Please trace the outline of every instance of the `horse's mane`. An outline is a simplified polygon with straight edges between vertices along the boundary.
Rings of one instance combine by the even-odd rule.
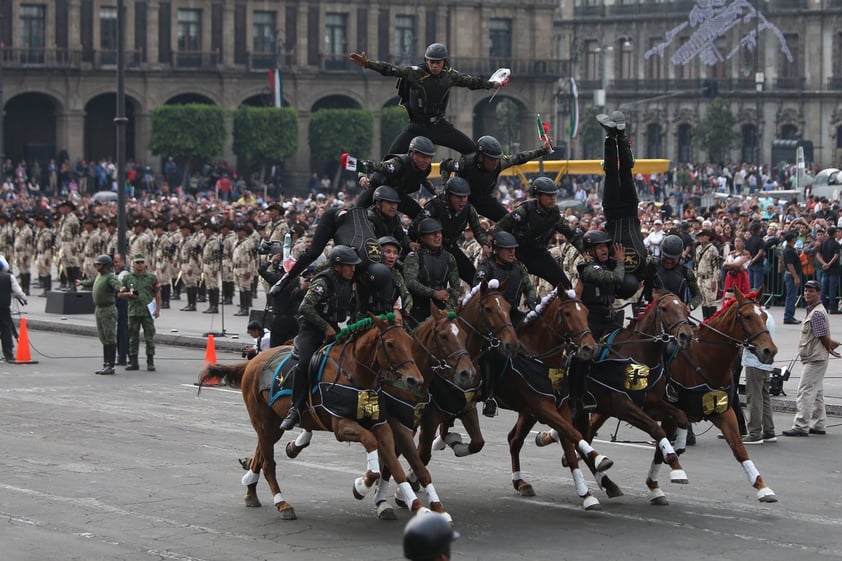
[[[462,303],[462,307],[466,306],[473,296],[481,290],[482,282],[473,287],[463,299]],[[498,279],[493,279],[487,282],[487,287],[492,290],[498,290],[500,285]]]
[[[725,302],[721,308],[708,318],[701,323],[703,324],[708,324],[718,317],[723,315],[737,302],[737,298],[732,298]],[[754,300],[758,295],[754,292],[750,292],[744,295],[748,300]]]
[[[634,321],[638,321],[642,320],[658,301],[657,299],[654,299],[648,303],[633,319]]]
[[[526,326],[542,314],[544,310],[548,307],[550,303],[558,297],[558,290],[556,286],[552,291],[542,298],[538,305],[526,315],[521,323],[522,326]]]
[[[374,326],[374,322],[371,317],[367,317],[348,325],[340,330],[335,339],[338,343],[345,342],[342,340],[346,339],[350,340],[355,336],[364,333]],[[395,313],[389,313],[377,316],[378,319],[392,323],[395,321]]]
[[[436,322],[428,321],[433,316],[429,316],[425,321],[420,323],[416,329],[415,335],[416,334],[420,340],[427,334],[427,331],[431,331],[434,327]],[[445,319],[449,320],[453,320],[457,318],[456,312],[452,311],[448,311],[446,315]]]

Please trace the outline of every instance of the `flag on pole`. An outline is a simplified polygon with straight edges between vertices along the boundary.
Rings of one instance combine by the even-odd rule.
[[[571,107],[571,113],[570,138],[575,140],[578,136],[579,128],[579,93],[575,78],[571,77],[570,79],[572,100]]]
[[[349,154],[344,152],[341,156],[341,164],[345,170],[352,171],[357,171],[357,159]]]
[[[270,87],[273,97],[273,107],[277,108],[282,107],[282,84],[281,71],[278,69],[269,69],[269,79]]]

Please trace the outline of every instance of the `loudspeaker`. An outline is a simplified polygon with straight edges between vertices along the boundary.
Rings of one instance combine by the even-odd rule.
[[[47,293],[46,313],[66,315],[83,314],[93,314],[96,309],[92,300],[92,293],[87,291],[77,292],[71,292],[51,291]]]
[[[266,311],[263,309],[250,309],[249,318],[249,324],[253,321],[260,322],[263,327],[267,328],[271,326],[273,315],[271,311]]]

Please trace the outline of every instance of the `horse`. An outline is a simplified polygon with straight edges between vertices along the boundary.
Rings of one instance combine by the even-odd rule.
[[[778,502],[772,489],[768,487],[748,455],[740,435],[736,415],[729,403],[732,383],[731,365],[744,347],[750,349],[762,363],[770,364],[778,351],[766,327],[766,314],[761,308],[763,287],[755,294],[744,295],[735,289],[735,298],[726,302],[719,311],[696,327],[694,342],[689,350],[683,350],[667,365],[667,394],[687,415],[691,421],[710,420],[721,430],[735,458],[741,465],[751,485],[757,490],[757,500],[766,503]],[[664,506],[669,502],[658,486],[657,477],[652,477],[651,472],[656,474],[663,460],[659,449],[655,454],[647,485],[650,491],[650,503]],[[674,423],[667,419],[661,425],[668,434],[677,431]],[[676,437],[676,448],[679,453],[683,452],[686,433]],[[617,485],[605,476],[602,483],[607,487]]]
[[[627,326],[603,338],[604,351],[594,361],[585,379],[587,388],[595,398],[596,408],[589,418],[587,409],[579,408],[574,417],[577,428],[585,434],[588,441],[592,440],[598,427],[609,417],[616,417],[644,431],[654,439],[663,458],[671,467],[670,479],[673,483],[688,484],[688,478],[680,464],[677,453],[657,420],[673,419],[683,432],[685,440],[688,421],[685,413],[666,401],[666,379],[663,373],[664,353],[670,346],[676,351],[690,347],[694,334],[689,322],[689,308],[676,296],[668,292],[655,294],[651,303]],[[609,497],[623,495],[619,488],[604,486],[605,474],[590,458],[584,457],[601,488],[605,489]],[[552,431],[539,433],[534,440],[539,447],[558,440],[558,435]],[[658,473],[650,472],[656,479]]]
[[[400,395],[389,387],[384,388],[387,408],[387,417],[395,435],[397,452],[409,460],[415,483],[423,489],[429,500],[429,509],[441,513],[452,523],[452,517],[445,510],[426,467],[419,454],[414,441],[415,432],[430,401],[429,387],[431,383],[463,388],[477,387],[479,382],[476,369],[465,346],[467,331],[460,328],[457,313],[450,311],[443,311],[431,303],[431,316],[412,331],[413,340],[412,353],[417,365],[424,376],[424,383],[415,395]],[[385,465],[374,498],[380,519],[393,519],[394,514],[386,501],[389,491],[390,472]],[[399,488],[394,500],[401,507],[407,507],[406,501]]]
[[[441,450],[450,445],[458,458],[479,452],[485,446],[475,406],[481,381],[475,379],[461,386],[453,384],[440,383],[435,378],[431,388],[432,406],[426,408],[422,416],[417,447],[419,456],[425,465],[429,464],[433,449]],[[503,356],[511,356],[518,350],[520,343],[510,317],[510,306],[503,296],[505,281],[502,285],[495,279],[490,281],[482,281],[471,289],[456,310],[459,324],[466,328],[467,334],[465,346],[470,356],[475,362],[490,353],[499,351]],[[469,444],[463,443],[461,434],[449,431],[457,417],[461,420],[470,438]],[[411,481],[415,474],[410,473]]]
[[[340,331],[335,342],[321,350],[323,370],[320,377],[319,392],[310,394],[310,407],[302,412],[301,425],[306,431],[296,439],[296,446],[303,447],[309,444],[310,430],[332,431],[339,441],[360,442],[366,450],[367,468],[365,474],[354,481],[352,492],[357,499],[366,496],[380,476],[380,460],[388,466],[414,513],[425,510],[409,484],[395,453],[394,436],[384,414],[384,405],[379,392],[388,385],[411,393],[423,384],[423,377],[411,353],[412,339],[404,327],[399,313],[392,317],[370,316]],[[201,376],[200,383],[218,376],[231,386],[240,386],[252,426],[258,435],[258,443],[242,481],[247,488],[245,504],[250,507],[261,507],[256,491],[261,469],[273,495],[274,505],[284,520],[297,519],[293,506],[283,498],[277,479],[273,445],[284,435],[280,423],[291,406],[291,396],[282,395],[270,404],[270,391],[273,375],[265,376],[264,370],[267,365],[278,363],[278,371],[293,351],[288,347],[276,347],[262,352],[250,361],[232,365],[208,365]]]

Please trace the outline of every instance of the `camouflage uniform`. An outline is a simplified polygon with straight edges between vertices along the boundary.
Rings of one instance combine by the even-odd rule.
[[[719,252],[718,248],[712,243],[708,242],[697,246],[694,260],[698,284],[701,294],[701,305],[703,309],[703,313],[713,313],[717,305],[718,284],[721,272]],[[704,308],[713,308],[708,310]]]
[[[154,255],[154,241],[150,235],[145,229],[138,231],[141,224],[135,223],[134,232],[128,236],[127,242],[128,248],[128,255],[132,256],[139,254],[150,256]],[[154,264],[150,261],[149,268],[152,269]]]
[[[256,247],[253,236],[248,235],[244,235],[234,241],[232,249],[232,260],[234,280],[239,291],[251,291],[252,282],[257,272],[256,255]]]
[[[68,278],[68,283],[71,290],[75,290],[74,280],[81,277],[82,254],[80,242],[81,238],[81,225],[79,220],[75,213],[71,211],[63,215],[59,221],[58,230],[58,236],[60,259],[59,267],[64,270]]]
[[[43,290],[42,297],[46,297],[47,293],[51,288],[51,279],[53,259],[54,243],[55,236],[52,230],[46,226],[46,219],[40,216],[36,223],[36,232],[34,238],[35,262],[36,271]]]
[[[177,253],[178,245],[175,237],[169,232],[161,232],[156,238],[154,244],[154,272],[158,279],[159,283],[163,286],[171,284],[174,278],[176,269],[174,259]]]
[[[83,224],[83,231],[81,236],[83,251],[83,262],[82,269],[84,277],[89,279],[97,276],[97,272],[94,266],[94,260],[101,254],[100,247],[101,243],[99,237],[99,232],[94,221],[85,220]]]
[[[203,313],[217,313],[220,293],[219,284],[219,277],[223,252],[223,241],[221,236],[213,226],[209,227],[205,225],[205,230],[207,236],[204,242],[201,256],[202,266],[202,274],[204,281],[205,288],[207,289],[209,306]]]
[[[159,284],[155,275],[147,271],[142,274],[138,274],[133,271],[124,275],[122,279],[122,286],[130,291],[136,291],[139,297],[128,299],[129,333],[129,355],[132,365],[136,365],[139,352],[139,344],[140,328],[143,328],[148,367],[152,364],[152,358],[155,353],[155,345],[154,341],[155,329],[154,320],[149,311],[148,304],[155,300],[159,290]]]
[[[0,220],[2,220],[2,224],[0,224],[0,255],[4,256],[10,265],[14,262],[14,227],[8,220],[8,216],[4,214],[0,214]]]
[[[423,246],[419,251],[409,253],[404,261],[403,274],[408,288],[413,297],[414,303],[411,314],[420,323],[429,316],[430,312],[429,304],[432,298],[434,290],[445,289],[450,293],[446,302],[435,302],[441,308],[454,308],[459,295],[460,283],[458,268],[455,257],[450,253],[443,249],[437,252],[431,252]]]
[[[188,223],[181,228],[181,238],[179,252],[180,270],[181,278],[186,289],[188,302],[187,306],[181,309],[183,311],[195,311],[196,307],[198,283],[201,276],[201,258],[202,246],[204,242],[204,235],[199,232],[191,232],[192,228]]]
[[[35,247],[34,233],[32,228],[28,222],[26,222],[24,216],[15,221],[19,223],[15,228],[14,251],[15,258],[14,267],[18,274],[20,281],[21,288],[27,296],[30,294],[31,262]]]
[[[483,247],[473,236],[469,239],[465,239],[460,245],[463,252],[471,261],[476,268],[482,258]]]
[[[232,305],[235,286],[234,268],[233,261],[233,249],[234,245],[237,240],[236,234],[229,229],[234,225],[227,224],[223,224],[222,230],[230,230],[219,235],[222,237],[222,263],[221,272],[222,294],[225,305]]]

